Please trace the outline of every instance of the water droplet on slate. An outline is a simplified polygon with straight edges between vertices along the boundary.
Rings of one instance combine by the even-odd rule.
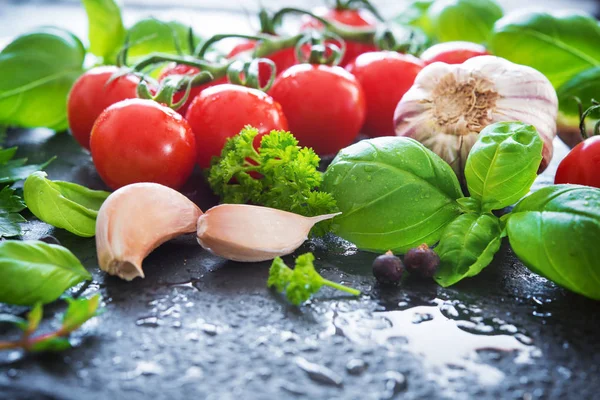
[[[417,324],[433,320],[433,315],[428,313],[421,313],[415,312],[413,316],[412,322],[413,324]]]
[[[324,366],[314,363],[310,362],[302,357],[297,357],[295,360],[296,365],[306,372],[310,379],[323,384],[328,385],[340,387],[343,386],[343,378],[339,375],[330,369]]]
[[[145,317],[137,320],[136,323],[137,326],[152,327],[157,327],[163,324],[161,320],[156,317]]]
[[[347,372],[352,375],[359,375],[363,373],[368,367],[368,365],[364,360],[360,359],[352,359],[347,362],[346,367]]]
[[[407,382],[405,377],[402,373],[395,371],[387,371],[384,376],[385,382],[385,389],[383,398],[387,399],[391,399],[397,394],[407,388]]]
[[[213,324],[205,323],[206,324],[202,324],[202,326],[200,328],[204,333],[210,336],[214,336],[217,335],[218,331],[217,326]]]

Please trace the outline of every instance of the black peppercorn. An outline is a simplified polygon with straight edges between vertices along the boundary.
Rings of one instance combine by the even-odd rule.
[[[404,264],[409,273],[413,275],[425,278],[432,278],[436,272],[440,262],[439,256],[424,243],[416,248],[409,250],[404,257]]]
[[[400,281],[403,275],[404,267],[400,258],[394,256],[392,252],[388,251],[383,255],[378,256],[374,261],[372,267],[374,275],[378,282],[385,284],[390,284],[397,285]]]

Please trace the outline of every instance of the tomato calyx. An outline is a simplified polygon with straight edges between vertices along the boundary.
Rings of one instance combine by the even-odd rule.
[[[139,98],[153,100],[170,108],[176,110],[185,104],[189,97],[192,87],[206,84],[214,79],[213,75],[206,70],[194,75],[174,75],[168,76],[160,82],[160,86],[156,90],[154,95],[148,85],[147,80],[142,79],[137,87],[137,94]],[[183,95],[180,100],[174,102],[174,95],[184,89]]]
[[[271,88],[276,76],[276,68],[275,64],[272,60],[265,58],[259,58],[248,61],[237,60],[231,64],[227,70],[227,75],[229,82],[239,85],[260,90],[266,92]],[[260,82],[260,64],[268,66],[270,74],[268,81],[262,86]]]
[[[334,66],[339,65],[346,50],[346,44],[344,40],[336,34],[328,32],[310,31],[300,39],[295,48],[296,57],[299,63],[307,63],[315,65],[327,65]],[[309,50],[307,53],[307,46]]]
[[[374,42],[377,47],[382,50],[395,51],[401,53],[416,55],[426,49],[429,44],[429,39],[420,29],[407,26],[403,26],[396,24],[385,24],[378,26],[375,33]]]
[[[336,0],[334,9],[339,11],[348,10],[355,10],[357,11],[362,9],[370,12],[376,19],[380,21],[384,21],[384,19],[375,6],[368,0]]]

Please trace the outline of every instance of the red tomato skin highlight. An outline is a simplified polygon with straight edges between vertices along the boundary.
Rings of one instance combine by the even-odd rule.
[[[361,54],[345,68],[355,76],[363,89],[366,101],[366,118],[361,131],[371,137],[386,136],[395,136],[394,119],[394,113],[397,105],[401,98],[412,86],[417,75],[425,65],[423,61],[413,56],[387,51],[373,52]]]
[[[174,75],[195,75],[201,71],[197,68],[192,66],[181,64],[171,64],[162,70],[158,80],[163,81],[166,77]],[[179,109],[175,110],[183,116],[186,112],[194,98],[203,90],[209,87],[219,84],[226,83],[227,79],[224,77],[202,85],[196,86],[191,88],[188,98],[184,104]],[[186,91],[179,91],[173,95],[173,103],[178,103],[183,97]]]
[[[107,84],[110,77],[120,69],[115,66],[102,66],[90,69],[77,79],[70,91],[67,102],[67,113],[69,126],[73,136],[82,147],[90,150],[90,136],[94,123],[100,114],[109,106],[122,100],[136,98],[136,89],[140,79],[133,75],[127,75],[119,78]]]
[[[290,68],[277,78],[269,93],[280,103],[287,118],[291,132],[298,140],[301,146],[311,147],[320,155],[334,154],[342,148],[352,143],[359,131],[365,119],[366,111],[365,98],[362,88],[354,76],[342,68],[323,65],[300,64]]]
[[[558,167],[555,178],[555,184],[578,184],[600,188],[600,136],[593,136],[583,141],[573,148],[561,162]]]
[[[452,42],[446,42],[433,45],[422,53],[420,57],[427,65],[436,62],[443,62],[449,64],[461,64],[471,58],[490,54],[484,46],[476,43],[461,41],[454,41]]]
[[[228,138],[238,134],[246,125],[250,125],[258,129],[261,136],[268,133],[272,130],[288,130],[288,122],[280,104],[270,96],[258,90],[231,84],[222,84],[204,90],[194,99],[187,112],[186,117],[195,135],[197,147],[197,162],[201,168],[209,168],[212,156],[219,156]]]
[[[298,63],[295,53],[295,48],[287,48],[275,52],[269,55],[264,57],[274,62],[276,68],[275,75],[277,76],[290,67]],[[228,55],[227,58],[232,58],[244,52],[251,52],[256,46],[256,41],[246,41],[235,46]],[[261,86],[265,86],[268,82],[271,76],[271,68],[265,64],[259,64],[259,82]]]
[[[187,180],[195,166],[196,148],[194,135],[189,125],[180,114],[151,100],[139,99],[131,99],[122,101],[111,106],[102,113],[94,125],[90,142],[93,161],[102,180],[112,189],[117,189],[128,184],[139,182],[156,182],[178,190]]]

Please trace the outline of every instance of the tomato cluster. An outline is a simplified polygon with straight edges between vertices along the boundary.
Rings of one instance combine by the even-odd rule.
[[[115,189],[134,182],[147,181],[157,182],[178,189],[185,183],[196,164],[203,168],[209,168],[212,158],[219,155],[226,141],[248,125],[256,127],[262,135],[274,130],[290,130],[303,146],[312,147],[319,155],[332,155],[352,143],[360,131],[370,136],[394,135],[393,115],[396,105],[412,85],[417,75],[426,64],[437,61],[457,63],[474,56],[486,54],[485,48],[471,43],[459,42],[435,46],[424,53],[422,59],[392,51],[379,51],[374,44],[348,40],[340,66],[304,62],[297,59],[294,47],[279,48],[266,56],[275,64],[276,79],[267,93],[256,89],[229,83],[223,76],[201,85],[192,87],[184,104],[175,111],[153,100],[136,99],[136,89],[141,80],[136,75],[128,74],[115,78],[120,70],[114,66],[93,68],[80,77],[71,90],[68,102],[69,123],[74,137],[84,147],[90,150],[98,173],[108,186]],[[329,9],[317,13],[323,22],[306,17],[301,29],[323,30],[323,23],[331,21],[346,27],[373,28],[377,22],[371,15],[352,9]],[[159,85],[171,76],[193,76],[200,73],[200,68],[184,64],[172,63],[163,68],[158,78]],[[248,58],[259,42],[246,39],[231,50],[226,58]],[[259,63],[258,81],[263,88],[271,78],[271,68]],[[174,94],[170,104],[179,102],[184,95],[183,91]],[[304,45],[308,54],[310,45]]]

